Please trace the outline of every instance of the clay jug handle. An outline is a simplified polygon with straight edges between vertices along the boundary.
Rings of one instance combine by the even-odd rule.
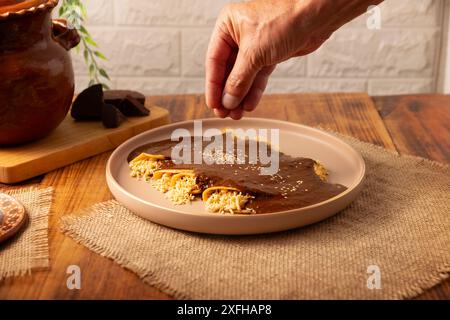
[[[69,50],[76,46],[80,41],[80,37],[76,29],[72,29],[68,28],[67,20],[62,19],[53,19],[52,22],[52,28],[53,38],[61,45],[67,50]]]

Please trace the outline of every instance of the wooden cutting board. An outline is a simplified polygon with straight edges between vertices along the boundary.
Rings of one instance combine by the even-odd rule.
[[[105,129],[101,122],[76,122],[68,115],[61,125],[49,136],[41,140],[20,146],[0,148],[0,183],[10,184],[19,182],[104,152],[115,148],[128,139],[144,131],[170,123],[169,111],[160,107],[146,105],[151,111],[151,115],[147,117],[129,118],[117,129]]]

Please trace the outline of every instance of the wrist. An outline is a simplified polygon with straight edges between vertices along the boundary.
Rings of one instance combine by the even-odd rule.
[[[348,22],[361,15],[366,12],[370,6],[379,4],[385,0],[294,0],[293,10],[297,25],[303,29],[296,29],[298,30],[315,31],[323,29],[323,28],[332,29],[333,32]]]

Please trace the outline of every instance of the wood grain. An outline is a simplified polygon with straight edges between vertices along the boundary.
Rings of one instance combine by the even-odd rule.
[[[367,94],[359,93],[355,94],[305,94],[271,95],[265,96],[256,110],[247,116],[289,121],[312,126],[318,126],[352,136],[394,150],[395,147],[377,111],[374,107],[372,99]],[[182,95],[178,96],[171,96],[149,97],[148,102],[166,107],[170,112],[173,122],[195,119],[214,117],[213,112],[206,107],[203,96],[197,95]]]
[[[19,146],[0,149],[0,182],[7,183],[16,183],[70,164],[104,152],[113,149],[134,135],[169,122],[169,116],[166,110],[162,108],[148,105],[151,110],[151,115],[147,117],[129,118],[117,129],[105,129],[101,122],[76,122],[68,115],[61,125],[49,136],[36,142]]]
[[[47,174],[40,184],[44,186],[52,186],[56,189],[51,213],[49,238],[50,244],[51,270],[38,272],[24,278],[10,278],[0,283],[0,299],[37,299],[112,299],[167,299],[171,297],[143,283],[135,274],[123,269],[112,261],[91,252],[87,249],[75,243],[72,239],[61,234],[58,229],[59,217],[90,206],[95,203],[112,198],[105,183],[104,171],[109,152],[71,165]],[[315,126],[320,126],[346,134],[395,150],[394,144],[370,97],[365,94],[300,94],[298,95],[278,95],[266,96],[258,108],[252,116],[279,119]],[[203,97],[199,95],[187,95],[183,96],[161,96],[148,98],[150,103],[166,107],[170,111],[173,121],[211,117],[213,113],[206,108]],[[80,265],[82,272],[82,289],[78,291],[71,291],[66,288],[66,267],[72,264]],[[438,297],[446,297],[439,293]],[[35,184],[40,182],[30,181]]]
[[[408,95],[406,96],[396,96],[374,97],[374,101],[398,151],[402,154],[409,154],[423,157],[445,163],[450,163],[450,95]],[[419,299],[450,299],[450,280],[447,279],[432,289],[417,297]]]
[[[106,162],[111,152],[107,152],[100,155],[68,166],[50,173],[46,175],[41,184],[43,186],[52,186],[55,190],[49,222],[50,264],[52,270],[33,273],[33,275],[20,278],[8,278],[0,286],[0,299],[10,298],[55,299],[117,299],[146,299],[169,298],[156,290],[143,284],[138,277],[109,260],[101,257],[74,242],[59,231],[58,226],[59,218],[65,214],[78,211],[99,202],[111,199],[111,195],[107,188],[104,174],[106,167]],[[78,265],[82,271],[82,290],[69,291],[66,286],[67,275],[66,270],[69,265]]]
[[[399,153],[406,153],[431,159],[437,161],[450,163],[450,95],[410,95],[402,96],[375,97],[374,101]]]

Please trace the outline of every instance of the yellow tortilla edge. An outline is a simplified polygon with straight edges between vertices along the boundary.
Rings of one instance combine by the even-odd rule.
[[[219,186],[212,186],[214,187],[210,187],[204,190],[202,194],[202,199],[205,203],[214,192],[223,190],[226,191],[241,192],[239,189],[231,187]]]
[[[142,153],[136,157],[131,161],[130,160],[130,164],[132,164],[138,161],[149,160],[155,161],[160,160],[164,160],[167,158],[163,155],[157,155],[145,153]]]
[[[153,178],[157,180],[161,178],[164,174],[168,174],[172,176],[178,174],[182,173],[187,174],[194,173],[194,171],[190,169],[161,169],[163,170],[158,170],[153,173]]]
[[[314,172],[322,181],[327,182],[329,173],[328,169],[325,166],[319,162],[318,161],[314,161]]]

